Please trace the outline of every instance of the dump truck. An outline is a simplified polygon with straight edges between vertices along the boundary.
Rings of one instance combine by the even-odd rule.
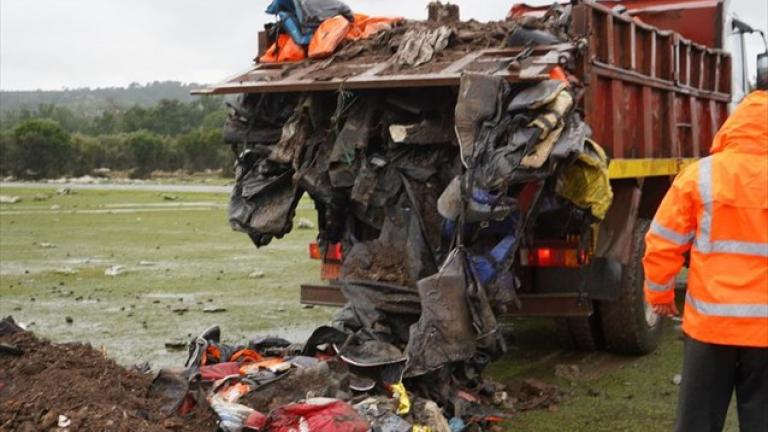
[[[550,217],[520,229],[512,260],[503,262],[515,269],[515,303],[502,311],[504,316],[553,318],[563,342],[574,349],[606,349],[620,353],[645,354],[656,349],[663,322],[643,300],[643,269],[644,237],[656,210],[676,174],[698,158],[705,156],[713,137],[730,112],[728,107],[747,91],[744,55],[735,63],[729,49],[742,53],[723,0],[654,0],[580,1],[567,6],[566,41],[531,40],[516,46],[480,46],[444,53],[427,64],[399,68],[394,52],[349,48],[331,59],[278,64],[257,63],[244,72],[195,93],[206,95],[240,95],[240,101],[258,98],[259,103],[233,105],[233,115],[247,125],[254,110],[269,105],[272,118],[258,126],[226,131],[232,142],[263,152],[296,129],[287,126],[296,115],[293,109],[303,95],[313,95],[333,114],[332,120],[350,113],[348,100],[356,95],[365,95],[414,115],[424,111],[425,121],[398,128],[401,142],[407,142],[409,129],[447,138],[423,138],[431,144],[445,140],[455,147],[455,125],[444,119],[430,125],[425,104],[433,103],[436,111],[454,113],[464,77],[475,73],[504,79],[514,91],[552,78],[562,67],[568,71],[568,80],[579,84],[575,94],[576,109],[591,130],[591,139],[607,153],[612,203],[606,214],[587,229],[566,229],[567,217]],[[318,242],[309,246],[311,257],[322,260],[322,276],[328,283],[301,286],[302,303],[337,307],[345,303],[343,267],[351,248],[343,239],[370,240],[380,237],[381,230],[362,223],[346,228],[328,219],[352,212],[347,208],[336,209],[333,217],[307,185],[317,207],[321,231]],[[532,181],[515,188],[515,207],[522,219],[532,212],[544,181]],[[550,8],[514,5],[507,18],[519,22],[548,15]],[[384,166],[388,161],[377,161],[378,153],[366,151],[364,166]],[[463,28],[454,31],[453,38],[475,40],[479,34]],[[444,170],[461,165],[459,151],[452,152]],[[423,231],[430,231],[438,222],[428,218],[419,221]],[[435,200],[411,199],[411,205],[435,206]],[[268,243],[273,237],[251,237],[258,246]],[[390,144],[395,134],[391,125],[384,133]],[[296,165],[289,171],[295,178],[304,171]],[[328,235],[331,230],[347,230],[345,235]],[[493,28],[502,33],[510,29],[500,24]],[[285,114],[278,113],[287,106],[292,107]],[[311,142],[311,132],[303,138]]]

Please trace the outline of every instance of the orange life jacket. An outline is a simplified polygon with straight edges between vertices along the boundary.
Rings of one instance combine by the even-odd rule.
[[[716,344],[755,347],[768,347],[768,92],[756,91],[746,97],[716,135],[711,150],[712,154],[685,169],[675,180],[659,208],[646,239],[646,253],[644,259],[646,300],[652,304],[667,303],[674,299],[674,280],[684,261],[683,255],[690,249],[691,255],[683,323],[684,332],[698,341]]]
[[[351,23],[344,17],[339,15],[322,22],[315,32],[309,46],[309,57],[313,59],[319,59],[326,58],[333,54],[344,39],[351,27]]]
[[[306,57],[306,52],[304,48],[299,45],[287,34],[280,34],[277,41],[271,45],[264,55],[260,56],[259,63],[273,63],[294,62],[304,60]]]

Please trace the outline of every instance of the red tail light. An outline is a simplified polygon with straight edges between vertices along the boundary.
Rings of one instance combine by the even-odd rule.
[[[343,257],[342,249],[340,243],[337,243],[329,245],[324,255],[321,248],[317,242],[309,243],[309,253],[310,259],[314,259],[318,260],[329,261],[341,262]]]
[[[320,247],[318,243],[317,242],[313,242],[309,244],[309,255],[310,259],[314,259],[317,260],[321,259],[322,255]]]
[[[325,261],[336,261],[341,262],[343,257],[341,243],[336,243],[328,246],[325,256]]]
[[[527,250],[525,249],[521,250],[521,263],[523,266],[536,267],[556,267],[577,268],[588,263],[589,259],[586,252],[575,249],[553,248],[543,247]]]

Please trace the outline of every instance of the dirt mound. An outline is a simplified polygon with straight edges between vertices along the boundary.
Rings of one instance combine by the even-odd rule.
[[[71,421],[69,431],[211,431],[216,429],[215,415],[206,409],[198,409],[186,418],[164,418],[160,408],[160,402],[147,399],[147,391],[154,376],[124,369],[87,344],[54,344],[12,325],[12,320],[5,319],[0,326],[0,343],[5,347],[0,353],[0,431],[35,431],[58,430],[60,415]],[[12,355],[13,348],[21,349],[22,355]]]

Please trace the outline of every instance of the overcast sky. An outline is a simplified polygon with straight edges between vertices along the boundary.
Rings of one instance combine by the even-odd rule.
[[[248,67],[256,53],[258,32],[270,18],[262,12],[269,0],[0,0],[0,89],[54,89],[84,87],[124,86],[130,83],[169,80],[204,83],[216,82]],[[374,15],[401,16],[420,19],[426,17],[426,0],[347,0],[354,10]],[[461,6],[462,19],[496,20],[504,17],[515,0],[453,0]],[[731,0],[731,10],[755,26],[765,30],[768,25],[768,2],[764,0]],[[750,38],[750,59],[763,49],[757,36]],[[548,4],[552,1],[529,0],[529,4]]]

